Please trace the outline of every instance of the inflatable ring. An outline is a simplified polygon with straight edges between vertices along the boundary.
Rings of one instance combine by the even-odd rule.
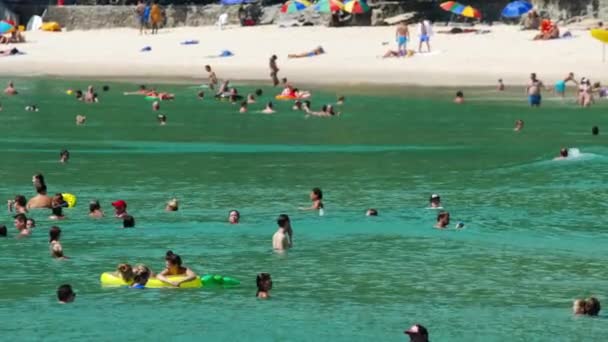
[[[240,281],[234,278],[225,276],[208,274],[209,275],[204,275],[201,279],[203,286],[236,286],[240,284]]]
[[[77,202],[77,197],[74,195],[70,193],[62,193],[62,196],[64,200],[68,205],[68,208],[71,208],[75,206]]]
[[[125,286],[130,286],[131,284],[127,283],[120,277],[111,272],[105,272],[101,274],[100,279],[102,286],[116,287]],[[147,283],[145,287],[148,288],[157,288],[174,287],[155,278],[150,278]],[[201,281],[201,278],[197,276],[195,279],[181,284],[179,288],[201,288],[203,285]],[[167,279],[171,281],[180,281],[184,279],[184,276],[168,276]]]

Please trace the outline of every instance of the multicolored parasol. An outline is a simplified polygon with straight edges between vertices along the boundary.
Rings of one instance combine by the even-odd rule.
[[[301,11],[305,9],[310,6],[311,6],[311,3],[306,0],[290,0],[285,3],[282,6],[280,10],[281,13],[293,13]]]
[[[324,13],[332,13],[344,9],[344,4],[339,0],[320,0],[315,4],[314,8],[316,11]]]
[[[6,21],[0,21],[0,34],[4,34],[14,29],[14,25],[13,25]]]
[[[369,11],[370,9],[368,5],[365,0],[350,0],[344,4],[344,10],[347,12],[354,14],[359,14],[364,13]]]
[[[466,17],[471,18],[481,19],[481,12],[478,10],[470,6],[466,6],[454,1],[448,1],[441,4],[440,7],[444,10],[449,12]]]

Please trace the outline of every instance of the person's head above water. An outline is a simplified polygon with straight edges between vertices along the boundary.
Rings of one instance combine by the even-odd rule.
[[[239,211],[235,210],[231,210],[229,213],[229,215],[228,220],[230,224],[238,224],[240,220],[240,215]]]
[[[268,102],[266,106],[267,109],[273,109],[273,104],[272,102]]]
[[[66,149],[62,149],[60,152],[60,162],[64,163],[68,161],[70,157],[70,154],[68,150]]]
[[[599,127],[597,126],[593,126],[592,129],[592,135],[599,135]]]
[[[449,212],[440,212],[437,216],[437,222],[436,227],[439,228],[444,228],[448,226],[450,222],[450,216]]]
[[[51,209],[52,213],[53,216],[57,218],[63,218],[64,216],[62,212],[62,207],[60,206],[56,206]]]
[[[8,230],[7,229],[6,225],[0,225],[0,237],[6,237],[7,235]]]
[[[199,99],[203,99],[205,96],[205,92],[201,90],[201,92],[200,90],[197,94],[197,96]]]
[[[367,216],[378,216],[378,211],[375,209],[371,208],[367,210],[366,215]]]
[[[14,216],[14,224],[15,228],[19,230],[26,229],[27,227],[27,219],[25,214],[18,214]]]
[[[257,289],[256,296],[260,298],[268,298],[269,296],[268,292],[272,289],[273,282],[272,281],[271,275],[268,273],[261,273],[257,275],[256,280]]]
[[[25,197],[26,196],[21,195],[17,195],[14,200],[15,204],[19,206],[24,207],[27,205],[27,201]]]
[[[175,198],[173,198],[167,202],[166,207],[166,211],[178,211],[179,207],[179,203],[177,199]]]
[[[517,131],[521,131],[524,127],[524,121],[520,119],[518,119],[517,121],[516,119],[514,130]]]
[[[598,299],[594,297],[591,297],[585,300],[585,313],[590,316],[598,316],[599,313],[601,309],[601,307],[600,303]]]
[[[133,269],[131,265],[126,263],[124,264],[119,264],[117,268],[117,272],[124,281],[128,283],[132,281],[134,275],[133,274]]]
[[[150,277],[151,273],[150,269],[147,266],[143,265],[137,265],[133,270],[134,278],[133,276],[134,283],[142,285],[145,285]]]
[[[534,81],[535,81],[537,77],[536,73],[531,73],[530,75],[530,79]]]
[[[133,216],[129,215],[125,215],[123,218],[123,228],[131,228],[135,227],[135,220]]]
[[[126,212],[127,207],[127,203],[123,200],[118,200],[114,202],[113,201],[112,205],[115,209],[116,214],[118,215],[123,213]]]
[[[168,251],[167,251],[165,256],[166,266],[167,269],[178,269],[182,267],[182,260],[180,256],[176,254],[175,254],[170,250]]]
[[[260,90],[259,88],[255,90],[255,95],[259,97],[262,96],[263,92],[261,88]]]
[[[410,341],[413,342],[428,342],[429,334],[427,329],[423,326],[419,324],[415,324],[407,330],[403,332],[410,337]]]
[[[36,221],[32,218],[28,218],[26,221],[26,227],[27,229],[31,229],[36,227]]]
[[[317,187],[316,187],[311,190],[310,197],[312,201],[319,201],[323,199],[323,193],[321,189]]]
[[[89,210],[91,213],[96,211],[101,210],[100,202],[97,200],[92,200],[89,204]]]
[[[563,158],[567,158],[568,156],[568,149],[566,148],[562,148],[560,151],[560,156]]]
[[[432,194],[430,197],[429,202],[431,207],[440,207],[441,205],[441,199],[439,195],[437,194]]]
[[[55,241],[59,241],[61,234],[61,230],[59,227],[55,226],[54,226],[50,228],[49,233],[49,242]]]
[[[280,214],[277,220],[277,222],[278,226],[285,229],[289,229],[290,227],[290,220],[289,216],[285,214]]]
[[[104,85],[102,88],[103,91],[106,92],[110,90],[110,87],[108,85]]]
[[[65,284],[58,287],[57,292],[57,297],[59,302],[64,304],[67,303],[73,302],[75,300],[76,294],[73,290],[70,284]]]

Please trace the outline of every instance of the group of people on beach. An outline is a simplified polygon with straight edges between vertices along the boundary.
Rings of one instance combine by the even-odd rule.
[[[140,34],[147,34],[147,30],[151,28],[151,34],[158,34],[158,30],[161,25],[163,21],[163,12],[157,0],[153,0],[151,4],[149,1],[139,0],[136,6],[135,10],[136,18],[139,24],[140,30]]]
[[[430,54],[431,50],[430,40],[433,34],[432,23],[428,20],[424,19],[418,23],[419,38],[417,50],[413,49],[408,49],[408,44],[412,41],[407,21],[403,21],[396,27],[395,34],[395,39],[397,47],[397,50],[390,49],[382,56],[383,58],[396,57],[410,57],[417,53],[423,53],[423,46],[426,46],[426,52]]]

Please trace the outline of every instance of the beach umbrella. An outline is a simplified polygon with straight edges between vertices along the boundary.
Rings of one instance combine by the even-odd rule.
[[[285,3],[282,6],[280,10],[281,13],[294,13],[305,9],[310,6],[311,6],[311,3],[306,0],[290,0]]]
[[[516,18],[520,17],[524,14],[532,10],[533,6],[530,2],[518,0],[519,1],[514,1],[506,5],[506,6],[501,13],[502,16],[506,18]]]
[[[602,61],[605,62],[606,56],[606,44],[608,44],[608,30],[601,28],[597,28],[599,29],[594,29],[590,30],[590,33],[592,37],[598,40],[603,43],[603,56]]]
[[[344,4],[344,10],[347,12],[354,14],[359,14],[364,13],[369,11],[370,9],[366,1],[362,0],[350,0]]]
[[[457,2],[453,1],[446,1],[448,2],[441,3],[440,6],[443,10],[459,15],[466,17],[471,18],[481,19],[481,12],[478,10],[470,6],[466,6]]]
[[[332,13],[344,9],[344,4],[339,0],[320,0],[315,4],[314,9],[319,12],[326,13]]]
[[[14,25],[12,25],[6,21],[0,21],[0,34],[2,34],[6,33],[10,31],[14,28]]]

